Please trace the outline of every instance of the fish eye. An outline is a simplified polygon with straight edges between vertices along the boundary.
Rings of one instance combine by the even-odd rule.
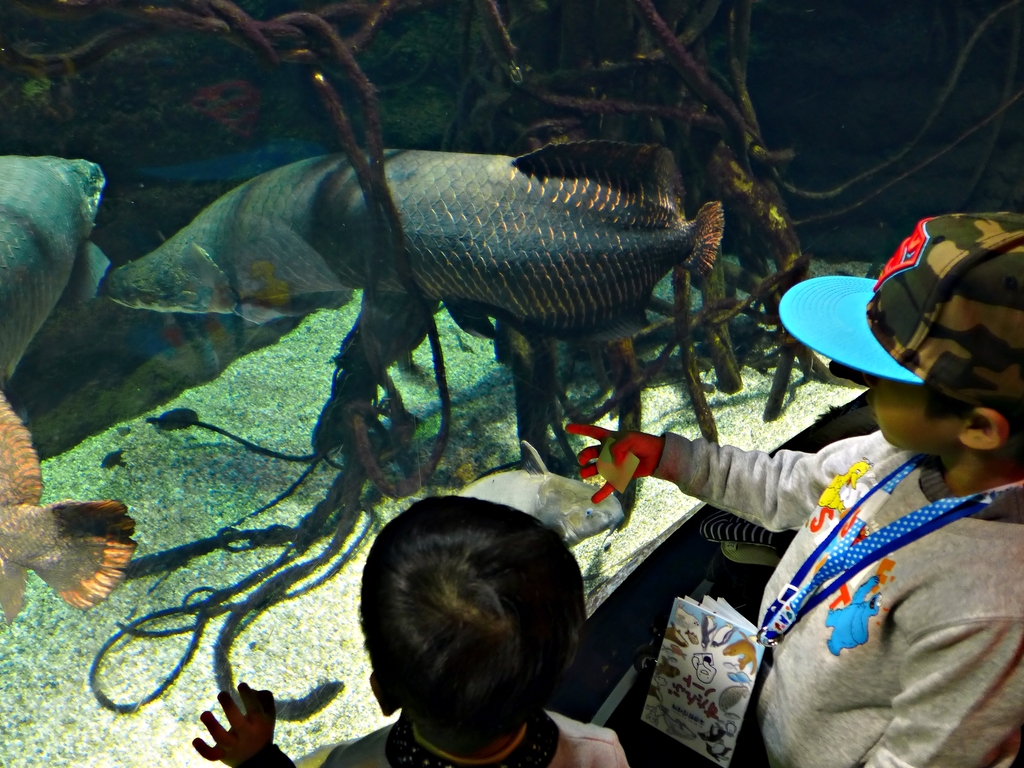
[[[592,515],[593,511],[593,509],[592,508],[588,508],[586,511],[586,515],[588,516]]]

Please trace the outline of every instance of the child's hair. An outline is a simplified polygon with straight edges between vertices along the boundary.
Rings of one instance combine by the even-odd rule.
[[[925,385],[928,397],[925,408],[925,415],[934,418],[939,418],[948,416],[963,418],[977,406],[965,401],[949,396],[930,386]],[[1024,464],[1024,414],[1019,413],[1014,415],[1004,414],[1000,409],[996,409],[1008,420],[1010,432],[1008,442],[1010,446],[1009,451],[1013,459],[1019,463]]]
[[[574,655],[585,616],[582,578],[577,562],[556,533],[543,527],[534,517],[502,505],[464,497],[434,497],[417,502],[383,528],[370,551],[363,573],[361,596],[362,627],[376,679],[385,696],[417,722],[451,733],[489,739],[512,731],[546,703]]]

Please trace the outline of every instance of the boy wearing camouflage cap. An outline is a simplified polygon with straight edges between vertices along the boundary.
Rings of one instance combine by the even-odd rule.
[[[1024,305],[1024,214],[945,215],[921,221],[885,266],[879,280],[826,276],[799,283],[782,298],[780,317],[792,336],[863,378],[880,431],[838,442],[815,454],[781,451],[773,455],[679,437],[627,433],[610,449],[617,463],[630,451],[641,459],[637,472],[673,481],[685,492],[772,530],[799,530],[764,592],[758,641],[774,649],[772,663],[763,665],[757,716],[773,767],[1009,766],[1018,750],[1024,713]],[[596,447],[580,452],[583,476],[595,475]],[[587,425],[571,425],[571,431],[601,440],[612,433]]]

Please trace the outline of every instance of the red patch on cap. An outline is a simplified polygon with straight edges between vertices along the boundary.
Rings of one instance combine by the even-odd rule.
[[[930,238],[925,228],[926,223],[930,221],[935,217],[929,217],[919,221],[913,233],[902,242],[893,255],[886,263],[878,279],[873,287],[873,291],[877,292],[883,282],[895,274],[917,266]]]

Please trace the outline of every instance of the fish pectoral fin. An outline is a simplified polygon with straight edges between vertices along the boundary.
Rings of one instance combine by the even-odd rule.
[[[532,475],[544,475],[550,473],[538,451],[526,440],[521,440],[521,447],[522,455],[519,468]]]
[[[279,222],[271,218],[230,249],[227,260],[235,265],[236,288],[240,305],[255,305],[276,311],[276,316],[308,314],[317,309],[340,307],[352,299],[351,287],[343,284],[320,253],[285,222]]]
[[[228,277],[203,247],[192,241],[183,250],[176,268],[172,273],[175,287],[181,289],[181,297],[189,297],[181,303],[183,311],[227,313],[232,311],[235,303],[235,293]]]
[[[246,320],[255,324],[261,325],[285,316],[285,314],[273,308],[250,302],[240,302],[235,308],[234,312]]]
[[[0,555],[0,605],[3,609],[6,621],[10,625],[23,607],[27,572],[25,568],[7,560]]]
[[[642,226],[667,226],[678,219],[682,188],[680,176],[672,152],[665,147],[653,144],[638,144],[610,141],[586,141],[552,144],[514,159],[512,165],[520,171],[536,178],[593,179],[597,184],[595,188],[609,184],[622,193],[622,200],[613,204],[619,208],[625,206],[636,207],[636,223]]]
[[[90,241],[85,241],[80,245],[69,280],[61,300],[62,304],[66,303],[83,302],[95,298],[99,295],[99,287],[110,266],[110,262],[100,248]]]
[[[702,278],[706,278],[711,272],[720,252],[724,226],[724,215],[721,203],[717,201],[705,203],[700,209],[694,222],[695,227],[694,246],[692,253],[685,264],[689,267],[695,267]]]
[[[460,329],[473,336],[492,340],[496,338],[496,330],[484,306],[469,302],[450,301],[446,300],[444,304],[453,320]]]

